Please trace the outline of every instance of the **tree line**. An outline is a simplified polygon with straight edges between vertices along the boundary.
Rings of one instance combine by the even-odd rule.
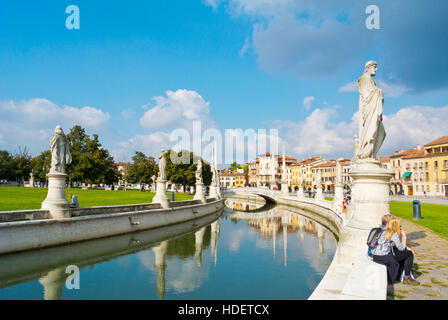
[[[102,147],[97,134],[91,136],[86,133],[85,129],[76,124],[66,136],[72,158],[72,163],[66,166],[67,179],[70,186],[81,183],[94,184],[104,183],[109,185],[116,183],[120,180],[133,184],[139,183],[152,184],[152,177],[158,175],[158,165],[154,157],[146,155],[138,150],[132,158],[132,162],[119,164],[124,167],[121,173],[118,169],[118,165],[110,154],[108,150]],[[51,166],[51,154],[50,150],[43,151],[39,156],[32,157],[26,148],[13,154],[5,150],[0,150],[0,179],[18,182],[22,184],[30,178],[32,172],[34,182],[47,183],[47,175]],[[212,176],[210,164],[192,153],[184,150],[176,154],[178,158],[189,153],[189,163],[173,163],[171,155],[176,151],[168,150],[167,159],[167,179],[175,185],[192,186],[196,183],[195,174],[198,160],[202,160],[203,183],[210,186]]]

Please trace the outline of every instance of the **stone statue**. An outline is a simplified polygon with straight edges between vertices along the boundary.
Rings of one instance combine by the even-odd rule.
[[[318,170],[317,179],[316,183],[317,187],[321,187],[322,178],[321,176],[321,172],[322,171]]]
[[[154,175],[153,174],[152,179],[153,184],[157,183],[156,182],[156,176]]]
[[[383,118],[382,116],[384,99],[382,90],[376,87],[376,85],[372,77],[376,75],[377,67],[377,63],[373,61],[366,62],[364,73],[358,81],[360,97],[359,98],[359,142],[355,156],[355,160],[362,159],[372,159],[376,158],[377,154],[385,139],[386,135],[384,127],[382,122]]]
[[[213,186],[217,186],[218,184],[218,177],[217,172],[214,166],[212,164],[212,169],[211,167],[212,173],[212,181],[211,185]]]
[[[196,178],[196,184],[203,184],[202,175],[202,161],[200,160],[199,159],[197,163]]]
[[[303,180],[304,182],[303,176],[300,176],[299,183],[299,187],[303,187]]]
[[[342,170],[341,159],[338,159],[336,163],[336,184],[342,184]]]
[[[158,176],[160,180],[165,181],[166,181],[166,171],[167,161],[166,157],[167,155],[164,150],[165,149],[161,149],[161,154],[159,157],[159,169]]]
[[[69,148],[68,142],[64,133],[60,126],[56,126],[54,136],[50,142],[51,158],[51,166],[50,173],[60,173],[65,174],[65,165],[72,163],[72,158],[70,153]]]

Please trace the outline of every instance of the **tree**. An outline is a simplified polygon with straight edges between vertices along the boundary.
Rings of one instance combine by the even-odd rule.
[[[249,164],[244,164],[246,165],[243,165],[242,169],[243,167],[243,169],[246,173],[249,172]]]
[[[31,166],[32,159],[29,153],[27,148],[24,148],[22,151],[19,147],[19,152],[15,153],[11,162],[11,166],[13,171],[14,176],[14,180],[15,180],[23,184],[25,179],[29,178],[32,171],[32,164]]]
[[[144,153],[137,151],[132,158],[132,162],[129,166],[126,171],[126,181],[130,183],[141,183],[152,184],[152,176],[155,175],[157,176],[158,168],[153,157],[147,157]]]
[[[197,161],[199,158],[202,162],[202,171],[203,181],[205,185],[210,185],[212,177],[211,169],[209,164],[203,161],[201,158],[186,150],[183,150],[177,153],[177,157],[181,158],[183,154],[189,153],[189,162],[187,163],[181,162],[176,164],[172,162],[171,157],[171,153],[176,152],[172,150],[169,150],[167,156],[167,179],[173,183],[177,185],[182,185],[183,187],[195,185],[196,182],[195,173],[197,169]]]
[[[12,161],[13,157],[10,155],[8,151],[4,150],[0,150],[0,179],[11,180],[15,179],[14,178],[14,174],[12,166]]]
[[[38,156],[32,159],[32,168],[33,176],[35,181],[46,182],[47,180],[47,176],[46,176],[50,169],[51,165],[51,154],[50,150],[48,150],[43,152]]]
[[[232,163],[231,164],[229,170],[232,171],[237,171],[235,170],[240,169],[242,168],[241,165],[239,165],[236,161]]]
[[[70,181],[83,182],[94,184],[102,183],[111,184],[118,181],[120,174],[112,156],[110,154],[108,150],[102,148],[97,134],[94,134],[92,139],[85,133],[85,129],[78,125],[72,128],[67,136],[70,152],[72,156],[72,162],[66,169]]]

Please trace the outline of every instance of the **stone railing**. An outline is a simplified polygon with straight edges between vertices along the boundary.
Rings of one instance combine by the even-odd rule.
[[[161,208],[160,204],[146,204],[70,209],[71,218],[55,219],[51,218],[49,212],[45,210],[37,210],[0,212],[0,254],[40,248],[117,235],[143,230],[157,228],[192,220],[212,214],[222,209],[224,200],[220,199],[208,198],[205,203],[198,200],[192,200],[172,202],[170,208]]]

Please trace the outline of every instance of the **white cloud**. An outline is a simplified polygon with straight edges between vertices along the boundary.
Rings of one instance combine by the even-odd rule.
[[[276,121],[274,122],[278,127],[288,145],[287,150],[291,150],[294,155],[298,156],[299,160],[311,156],[321,155],[322,156],[347,154],[353,144],[357,126],[355,124],[357,117],[357,113],[352,117],[351,122],[333,122],[329,120],[337,115],[337,111],[333,108],[323,109],[317,108],[303,121],[297,123],[290,121]]]
[[[392,84],[383,80],[378,80],[377,82],[377,86],[383,90],[384,96],[395,97],[401,96],[403,94],[412,90],[403,85],[400,85]]]
[[[310,110],[311,108],[312,103],[315,99],[315,97],[313,96],[308,96],[304,98],[303,102],[303,106],[306,110]]]
[[[288,145],[287,150],[292,150],[291,154],[301,159],[311,156],[319,155],[327,158],[352,157],[354,138],[358,133],[358,112],[352,115],[351,120],[338,122],[330,121],[338,115],[337,108],[323,109],[317,108],[306,119],[300,122],[286,121],[273,121]],[[411,148],[419,144],[423,145],[442,136],[448,135],[448,106],[438,108],[421,106],[410,106],[388,115],[384,115],[384,124],[386,132],[386,139],[380,151],[380,155],[388,155],[401,148]]]
[[[358,84],[356,81],[345,84],[338,89],[338,92],[357,92],[358,90]]]
[[[111,152],[114,158],[118,161],[129,161],[135,152],[135,151],[139,151],[144,153],[147,155],[151,155],[155,157],[160,154],[161,149],[163,148],[167,149],[172,146],[172,142],[170,142],[170,134],[163,132],[154,132],[154,133],[146,135],[139,134],[125,141],[119,142],[116,147]]]
[[[193,151],[193,146],[198,142],[193,140],[202,139],[202,135],[198,137],[193,134],[193,123],[200,123],[201,131],[217,127],[210,114],[210,103],[204,100],[200,94],[193,90],[180,89],[175,91],[166,90],[166,96],[157,96],[153,98],[155,105],[146,104],[142,107],[147,110],[141,118],[139,122],[142,127],[151,131],[149,134],[139,134],[130,139],[118,143],[113,149],[112,154],[118,159],[123,159],[120,161],[128,161],[137,150],[154,156],[160,154],[160,148],[179,150],[183,148]],[[188,135],[189,141],[175,140],[180,138],[173,136],[173,141],[170,140],[171,134],[178,132]]]
[[[103,130],[108,126],[110,115],[102,110],[88,106],[78,108],[66,105],[59,106],[49,100],[40,98],[34,98],[29,100],[25,100],[17,102],[12,100],[0,102],[0,135],[3,135],[6,147],[12,151],[20,147],[28,147],[32,153],[40,152],[48,148],[48,144],[56,125],[61,125],[66,133],[75,125],[80,125],[91,130]]]
[[[381,154],[389,154],[400,148],[411,148],[419,144],[423,145],[443,136],[448,135],[448,105],[443,107],[437,108],[426,106],[412,106],[400,109],[397,113],[384,116],[384,124],[387,136]]]
[[[144,128],[153,130],[160,129],[191,128],[193,120],[201,120],[202,124],[207,127],[214,127],[214,122],[210,116],[210,112],[209,107],[210,103],[205,101],[197,92],[183,89],[180,89],[174,92],[170,90],[166,91],[166,97],[162,96],[154,97],[153,100],[157,103],[154,107],[145,112],[144,116],[140,119],[140,123]]]

